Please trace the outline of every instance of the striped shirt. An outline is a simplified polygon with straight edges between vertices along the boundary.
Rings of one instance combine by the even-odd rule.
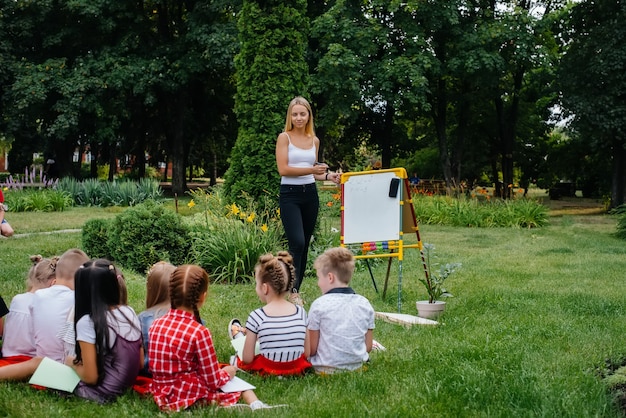
[[[291,315],[281,316],[270,316],[266,314],[263,308],[256,309],[249,316],[246,323],[247,330],[256,334],[259,345],[261,355],[273,361],[280,362],[285,362],[292,361],[302,356],[304,352],[304,343],[306,332],[306,326],[307,318],[306,311],[300,306],[294,305],[296,309],[295,313]]]

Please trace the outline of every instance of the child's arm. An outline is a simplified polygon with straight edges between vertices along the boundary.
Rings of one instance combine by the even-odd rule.
[[[368,353],[371,352],[373,344],[373,331],[374,330],[370,329],[366,332],[365,337],[366,350]]]
[[[83,341],[78,341],[81,351],[82,362],[78,364],[73,364],[74,357],[67,357],[66,363],[75,369],[76,372],[82,381],[88,384],[96,384],[98,380],[97,359],[96,348],[95,344],[88,343]]]
[[[255,351],[257,339],[257,334],[248,330],[246,333],[244,346],[242,355],[242,359],[243,363],[248,364],[254,360],[255,356]]]
[[[316,355],[318,347],[319,341],[319,330],[315,330],[307,329],[305,340],[305,353],[306,359]]]

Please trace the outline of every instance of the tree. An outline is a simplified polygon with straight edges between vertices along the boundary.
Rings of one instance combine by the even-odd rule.
[[[280,0],[257,1],[253,0],[244,0],[238,23],[241,49],[235,60],[237,76],[237,90],[235,110],[239,123],[238,137],[230,157],[230,167],[226,173],[224,186],[230,199],[235,200],[240,199],[242,190],[255,198],[265,196],[277,200],[279,180],[274,156],[276,138],[283,128],[288,102],[296,95],[306,95],[308,68],[305,61],[306,39],[308,32],[308,20],[306,16],[306,1],[302,0],[286,3]]]
[[[423,42],[414,14],[404,6],[396,2],[382,1],[339,0],[330,3],[326,11],[314,20],[312,34],[312,43],[320,49],[314,52],[318,60],[312,82],[312,92],[324,104],[319,108],[320,124],[333,138],[332,144],[335,156],[340,153],[347,155],[362,143],[366,143],[381,151],[382,167],[389,168],[392,156],[396,154],[406,135],[399,120],[416,114],[418,110],[425,107],[426,80],[423,74],[425,63],[420,52]]]
[[[626,17],[626,3],[622,1],[606,2],[584,1],[573,6],[567,16],[566,26],[572,29],[566,35],[565,51],[561,64],[559,74],[563,106],[573,118],[571,125],[586,141],[589,154],[596,156],[607,166],[611,166],[611,208],[625,203],[626,187],[626,80],[623,76],[626,71],[626,28],[623,24]]]

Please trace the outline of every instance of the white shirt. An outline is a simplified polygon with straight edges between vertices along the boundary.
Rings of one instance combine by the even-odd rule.
[[[29,292],[14,296],[9,307],[9,313],[5,316],[2,355],[5,357],[24,355],[34,357],[36,353],[32,327],[32,322],[29,308],[34,298],[34,293]]]
[[[293,167],[313,167],[317,155],[315,143],[313,140],[312,145],[309,149],[304,149],[297,147],[291,143],[289,135],[287,135],[289,141],[288,148],[288,166]],[[315,181],[313,174],[306,174],[308,175],[296,176],[281,176],[281,184],[288,185],[302,185],[314,183]]]
[[[109,329],[109,348],[112,348],[116,340],[117,335],[129,341],[138,341],[141,337],[141,326],[138,318],[134,310],[129,306],[124,305],[107,312],[107,322]],[[96,344],[96,334],[93,321],[89,315],[83,315],[76,324],[77,341],[82,341],[92,344]]]
[[[33,327],[33,334],[36,350],[36,357],[48,357],[58,362],[64,362],[64,347],[63,342],[57,335],[63,328],[68,316],[68,314],[74,305],[74,291],[66,286],[62,285],[54,285],[50,287],[36,291],[30,309]]]
[[[307,328],[314,331],[319,331],[319,340],[316,355],[311,356],[309,360],[317,372],[331,373],[338,370],[356,370],[369,358],[366,348],[365,335],[367,331],[374,328],[375,313],[369,301],[364,297],[355,293],[349,288],[332,289],[314,301],[309,308]]]

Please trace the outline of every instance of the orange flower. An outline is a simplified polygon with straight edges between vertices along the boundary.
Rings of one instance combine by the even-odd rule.
[[[335,202],[330,201],[325,204],[329,207],[332,207],[334,203]]]

